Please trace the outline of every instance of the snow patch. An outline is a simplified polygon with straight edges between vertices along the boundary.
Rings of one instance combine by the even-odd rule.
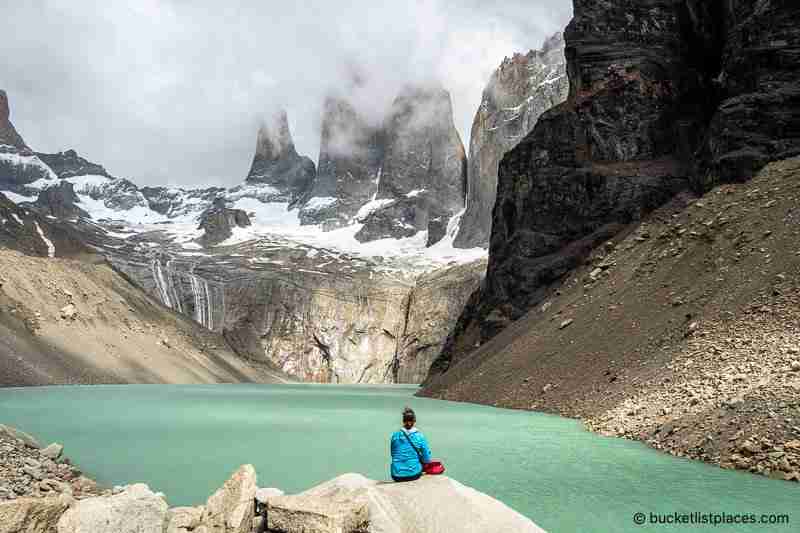
[[[358,221],[362,221],[368,217],[372,213],[386,206],[395,202],[395,199],[380,199],[368,202],[362,206],[357,213],[354,218]]]
[[[332,206],[337,202],[337,199],[333,197],[315,197],[310,199],[303,208],[306,211],[315,211]]]
[[[13,203],[18,204],[25,202],[33,202],[37,199],[34,197],[25,196],[9,191],[0,191],[4,195]]]
[[[55,247],[51,240],[46,237],[39,224],[35,220],[34,224],[37,232],[47,247],[48,251],[48,257],[51,258],[55,257]]]

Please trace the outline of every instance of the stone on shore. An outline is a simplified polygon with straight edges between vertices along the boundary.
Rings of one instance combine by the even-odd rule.
[[[166,502],[162,496],[154,493],[144,484],[129,485],[123,492],[116,495],[91,498],[79,501],[64,513],[57,524],[57,533],[163,533],[168,507]]]
[[[69,502],[68,498],[54,497],[48,498],[21,498],[6,502],[0,503],[0,533],[55,533],[58,521],[62,514],[67,508]]]
[[[355,533],[365,531],[372,533],[410,533],[423,531],[427,533],[476,533],[490,531],[494,533],[540,533],[544,531],[531,521],[492,497],[465,486],[445,476],[424,476],[418,481],[407,483],[391,483],[374,481],[357,474],[346,474],[299,494],[270,499],[268,505],[268,528],[283,532]],[[366,525],[362,514],[365,506],[367,510]],[[334,521],[334,514],[338,512],[339,523]],[[338,524],[340,529],[331,527]]]
[[[209,498],[202,514],[201,521],[201,527],[205,527],[212,533],[250,533],[255,509],[256,481],[256,473],[254,467],[250,464],[241,466],[225,484]]]
[[[63,452],[63,445],[56,443],[52,443],[42,450],[41,454],[49,458],[49,459],[56,460],[60,458]]]
[[[178,507],[169,509],[167,516],[167,527],[164,533],[183,533],[192,531],[196,531],[200,524],[203,512],[203,507]]]

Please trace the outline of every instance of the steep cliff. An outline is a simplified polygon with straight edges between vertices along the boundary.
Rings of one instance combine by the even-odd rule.
[[[293,204],[305,194],[313,183],[316,173],[315,165],[310,158],[299,155],[296,151],[289,127],[287,114],[284,110],[271,115],[262,125],[259,129],[255,153],[251,167],[245,182],[267,185],[275,189],[272,201],[283,201]]]
[[[493,74],[483,94],[482,100],[472,125],[468,163],[468,184],[466,210],[461,220],[459,231],[454,244],[459,247],[468,248],[476,246],[488,247],[491,228],[492,209],[496,198],[498,165],[504,154],[519,143],[533,128],[542,113],[566,100],[569,89],[569,82],[567,77],[563,35],[558,33],[546,40],[540,50],[532,50],[526,54],[516,54],[511,58],[506,58]]]
[[[643,3],[575,1],[575,16],[565,32],[570,92],[567,102],[545,113],[531,133],[500,162],[496,204],[493,213],[489,263],[485,285],[472,296],[433,372],[441,373],[531,309],[596,247],[633,221],[690,187],[701,190],[718,181],[748,178],[763,162],[795,152],[799,120],[797,100],[798,33],[789,22],[800,10],[788,2],[706,2],[663,0]]]

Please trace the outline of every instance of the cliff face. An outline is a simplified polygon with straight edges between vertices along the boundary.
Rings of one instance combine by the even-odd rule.
[[[539,303],[550,288],[582,262],[591,250],[630,223],[690,186],[701,189],[721,180],[749,178],[753,169],[773,157],[783,157],[795,151],[798,125],[797,83],[790,73],[797,65],[798,34],[789,22],[800,10],[787,2],[704,2],[665,0],[642,3],[575,0],[575,16],[565,32],[570,92],[567,102],[543,114],[533,131],[500,162],[496,204],[493,213],[489,263],[485,285],[472,296],[433,372],[438,375]]]
[[[483,261],[441,269],[426,275],[402,275],[397,272],[383,272],[379,265],[319,249],[276,243],[247,242],[237,246],[208,249],[202,255],[183,254],[166,243],[156,255],[133,242],[117,243],[102,237],[110,262],[167,306],[193,318],[208,329],[222,333],[230,345],[245,358],[270,364],[301,381],[344,383],[418,383],[422,381],[444,342],[451,323],[461,310],[467,297],[479,284],[486,268]]]
[[[468,185],[466,210],[461,220],[459,231],[454,243],[456,247],[469,248],[477,246],[488,247],[491,228],[492,209],[496,198],[498,165],[504,154],[519,143],[533,128],[542,113],[566,100],[569,88],[569,82],[567,77],[563,35],[559,33],[545,41],[541,50],[532,50],[526,54],[516,54],[511,58],[506,58],[493,75],[484,91],[482,101],[473,121],[471,133],[468,166]]]
[[[272,115],[259,129],[255,154],[251,168],[246,179],[246,183],[265,184],[275,189],[272,201],[283,201],[293,204],[302,197],[313,183],[316,173],[315,165],[310,158],[299,155],[296,151],[289,128],[287,115],[284,110]]]
[[[376,125],[363,117],[345,100],[330,97],[326,102],[318,173],[315,183],[300,212],[303,224],[321,224],[328,229],[355,223],[364,225],[355,237],[362,242],[386,238],[409,237],[421,231],[428,231],[428,243],[432,244],[444,237],[448,222],[464,207],[466,159],[462,143],[454,126],[449,93],[440,89],[408,87],[398,95],[382,124]]]

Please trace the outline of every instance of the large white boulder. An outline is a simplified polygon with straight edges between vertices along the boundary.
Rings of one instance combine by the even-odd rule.
[[[257,479],[254,467],[250,464],[241,466],[223,486],[208,499],[201,518],[201,527],[205,527],[212,533],[250,533],[252,527],[255,508],[255,498],[257,487]]]
[[[425,476],[414,482],[398,483],[374,481],[357,474],[346,474],[297,495],[273,498],[268,501],[268,519],[270,528],[291,533],[302,531],[315,531],[337,533],[353,533],[359,531],[374,533],[449,533],[457,531],[461,533],[541,533],[545,532],[530,520],[497,500],[445,476]],[[312,527],[322,522],[328,529],[302,529],[303,510]],[[365,505],[368,511],[368,529],[361,523],[361,508]],[[327,512],[326,521],[320,519],[320,510]]]
[[[145,483],[127,486],[124,491],[115,495],[90,498],[79,501],[63,514],[57,525],[57,533],[163,533],[168,506],[162,495],[153,493]]]

